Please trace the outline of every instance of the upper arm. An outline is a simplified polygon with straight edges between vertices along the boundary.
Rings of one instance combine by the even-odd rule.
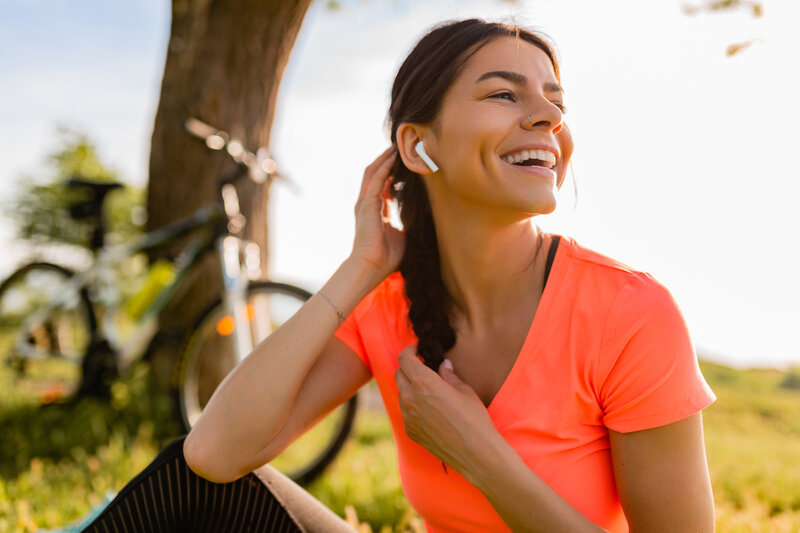
[[[702,423],[702,416],[699,412],[680,421],[651,429],[622,433],[610,430],[609,434],[615,478],[621,503],[633,533],[644,531],[651,532],[672,531],[693,532],[709,532],[714,530],[714,505],[705,452]]]
[[[280,430],[259,455],[259,460],[264,464],[280,454],[285,448],[322,418],[357,392],[359,388],[371,379],[371,372],[361,359],[343,342],[334,336],[327,344],[304,380],[298,393],[287,419]]]

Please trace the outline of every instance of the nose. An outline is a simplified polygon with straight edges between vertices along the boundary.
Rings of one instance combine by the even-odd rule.
[[[535,128],[539,128],[551,131],[554,133],[560,132],[563,126],[563,114],[561,110],[558,106],[546,99],[538,106],[534,113],[529,114],[522,118],[521,125],[524,129],[531,130]]]

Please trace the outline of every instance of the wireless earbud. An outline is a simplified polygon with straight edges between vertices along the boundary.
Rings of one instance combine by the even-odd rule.
[[[434,173],[438,172],[439,168],[436,164],[430,157],[427,153],[424,147],[423,141],[419,141],[415,146],[415,150],[420,157],[426,164],[430,170]]]

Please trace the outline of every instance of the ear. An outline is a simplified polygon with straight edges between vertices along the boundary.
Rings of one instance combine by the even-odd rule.
[[[398,126],[396,137],[398,152],[405,166],[410,170],[421,175],[430,175],[434,173],[431,169],[417,152],[415,148],[417,144],[424,139],[431,128],[411,123],[403,123]],[[425,142],[425,150],[431,158],[431,149],[429,144]]]

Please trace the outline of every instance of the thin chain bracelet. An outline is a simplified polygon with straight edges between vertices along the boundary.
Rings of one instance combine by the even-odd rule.
[[[328,296],[324,294],[320,289],[318,292],[334,309],[338,316],[338,325],[341,326],[345,319],[344,315]]]

